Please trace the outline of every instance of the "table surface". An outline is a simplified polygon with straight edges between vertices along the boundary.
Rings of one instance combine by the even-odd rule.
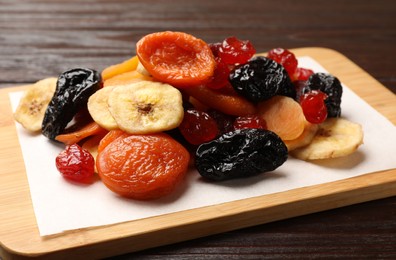
[[[361,1],[302,1],[284,0],[276,1],[202,0],[186,1],[182,0],[160,1],[121,1],[91,0],[87,1],[13,0],[0,0],[0,88],[28,84],[49,76],[54,76],[69,68],[79,66],[90,67],[99,70],[126,59],[135,53],[135,42],[148,33],[166,30],[182,31],[190,33],[208,42],[217,42],[229,36],[250,40],[260,53],[275,47],[291,48],[304,47],[325,47],[339,51],[361,67],[394,93],[396,93],[396,71],[394,63],[396,56],[396,0]],[[282,258],[333,258],[384,259],[396,258],[396,197],[393,197],[247,228],[116,257],[112,259],[147,259],[166,258],[171,259],[200,258],[210,259],[227,258],[231,259]]]

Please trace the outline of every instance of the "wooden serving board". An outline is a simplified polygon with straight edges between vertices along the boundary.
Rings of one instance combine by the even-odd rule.
[[[396,195],[396,169],[373,173],[329,183],[312,186],[211,206],[106,226],[76,230],[46,237],[40,237],[29,192],[29,187],[8,96],[8,92],[22,90],[22,86],[0,90],[0,129],[1,133],[0,166],[0,256],[6,258],[26,258],[39,256],[45,259],[71,258],[75,259],[100,258],[126,253],[228,231],[325,210]],[[291,50],[298,56],[310,56],[321,64],[326,70],[340,78],[346,85],[377,110],[395,124],[396,120],[396,96],[346,57],[333,50],[321,48],[302,48]]]

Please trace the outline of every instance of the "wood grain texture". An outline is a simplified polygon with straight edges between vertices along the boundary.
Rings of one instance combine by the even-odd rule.
[[[396,195],[396,170],[374,173],[330,183],[318,185],[237,201],[145,219],[95,228],[82,229],[46,237],[39,236],[29,195],[29,191],[14,127],[7,93],[21,88],[0,89],[0,105],[5,114],[0,122],[0,131],[7,136],[1,139],[4,146],[0,148],[1,158],[0,180],[2,193],[0,211],[8,213],[0,218],[0,239],[5,255],[16,257],[39,256],[46,259],[71,258],[81,259],[90,258],[101,258],[115,255],[183,241],[284,219]],[[292,49],[299,56],[311,56],[332,73],[341,77],[343,81],[393,122],[396,122],[396,115],[390,112],[396,110],[396,96],[341,54],[332,50],[321,48]],[[374,99],[370,93],[358,87],[367,86],[376,91],[377,95]],[[386,107],[375,104],[379,99],[388,102]],[[12,160],[4,155],[13,153]],[[5,167],[11,163],[15,166],[11,169]]]
[[[201,0],[144,1],[98,0],[78,1],[24,0],[0,0],[0,88],[28,84],[48,76],[56,75],[70,67],[83,66],[100,69],[125,59],[134,53],[134,42],[147,33],[162,30],[179,30],[189,32],[211,43],[232,35],[251,40],[259,51],[265,51],[278,46],[289,48],[317,46],[330,48],[344,54],[380,82],[392,92],[396,93],[396,71],[394,67],[396,48],[395,20],[396,2],[392,0],[365,1],[357,0],[326,0],[280,1],[258,0],[254,1],[222,0],[211,1]],[[117,257],[114,259],[184,259],[188,258],[205,259],[227,258],[232,259],[344,258],[367,259],[396,259],[396,197],[392,197],[342,208],[224,233]],[[376,88],[367,87],[368,94],[367,98],[391,115],[396,113],[386,102],[377,97]],[[23,191],[23,184],[9,176],[8,180],[20,187],[12,190],[12,196],[7,199],[0,197],[0,206],[14,198],[29,198]],[[30,210],[16,217],[18,221],[34,221]],[[80,244],[87,240],[86,236],[73,237]],[[8,208],[14,210],[25,207],[25,202]],[[0,107],[0,121],[3,122],[4,107]],[[128,246],[116,240],[112,246]],[[5,156],[18,159],[19,153]],[[20,235],[28,227],[21,226]],[[125,253],[111,251],[111,255]],[[5,158],[0,151],[0,158]]]

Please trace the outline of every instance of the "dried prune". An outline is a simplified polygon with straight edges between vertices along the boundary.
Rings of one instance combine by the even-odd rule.
[[[327,109],[328,117],[341,117],[341,100],[343,91],[342,86],[339,79],[330,74],[326,73],[313,73],[309,78],[305,85],[302,89],[302,93],[300,94],[305,94],[310,92],[313,90],[319,90],[325,93],[328,96],[325,100],[325,104]]]
[[[55,93],[46,110],[42,124],[42,134],[50,139],[55,140],[55,137],[63,132],[68,124],[79,111],[86,106],[89,97],[101,87],[101,78],[100,73],[92,69],[76,68],[63,72],[58,79]]]
[[[264,172],[273,171],[284,163],[288,156],[288,150],[284,143],[276,134],[271,131],[262,129],[240,129],[222,135],[216,139],[210,142],[202,144],[197,148],[196,152],[195,165],[200,175],[208,179],[215,181],[220,181],[230,179],[247,177],[257,175]]]
[[[276,62],[266,57],[259,56],[254,58],[253,58],[248,62],[236,67],[230,74],[229,78],[232,86],[238,93],[251,101],[255,103],[266,100],[276,95],[281,95],[288,96],[294,99],[296,94],[294,87],[288,74],[284,67]]]

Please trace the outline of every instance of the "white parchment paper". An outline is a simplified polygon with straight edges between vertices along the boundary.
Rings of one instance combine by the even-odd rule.
[[[311,163],[289,158],[287,162],[275,171],[246,179],[233,180],[215,184],[203,181],[197,172],[193,171],[189,172],[184,182],[172,196],[154,201],[136,201],[118,197],[104,186],[99,180],[90,185],[80,185],[66,181],[58,172],[55,166],[55,157],[64,147],[51,142],[41,135],[32,136],[28,133],[18,124],[16,126],[25,164],[34,210],[41,237],[69,230],[116,223],[144,218],[237,200],[318,184],[344,179],[376,171],[396,168],[396,157],[394,151],[396,144],[396,134],[394,125],[351,91],[345,85],[342,102],[342,116],[347,119],[362,124],[365,136],[364,143],[357,152],[348,157]],[[301,67],[311,68],[316,72],[326,72],[317,62],[309,57],[303,57],[298,59]],[[22,94],[22,92],[9,93],[14,111]]]

